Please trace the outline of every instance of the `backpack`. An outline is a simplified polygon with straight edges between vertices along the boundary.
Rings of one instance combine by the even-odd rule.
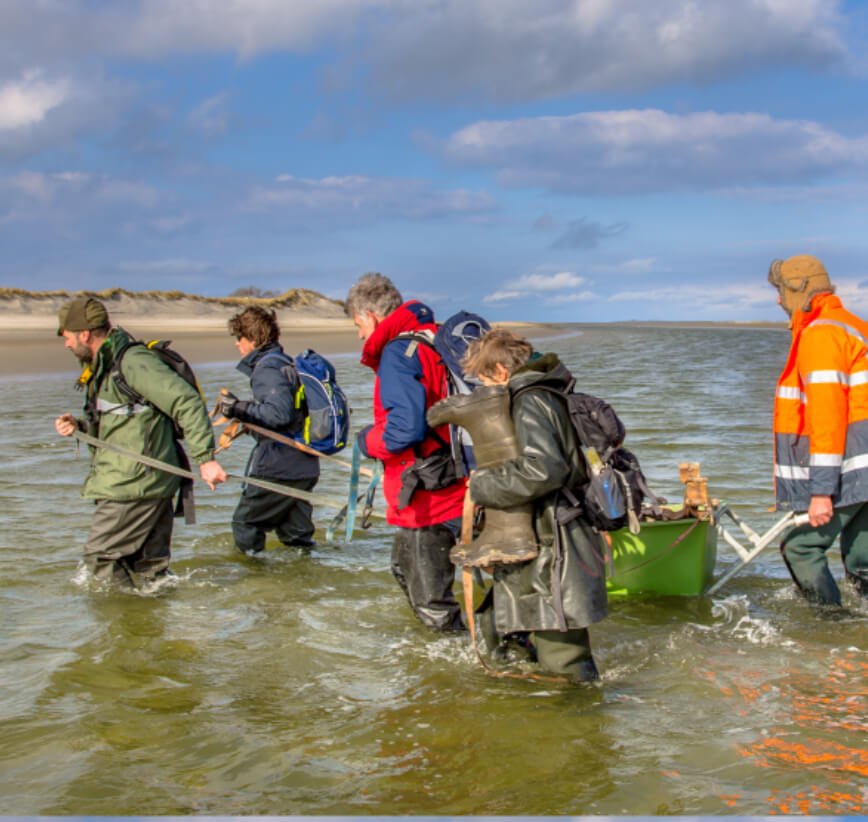
[[[327,359],[309,348],[294,358],[275,352],[264,355],[259,362],[271,357],[277,357],[287,362],[283,369],[291,385],[296,386],[294,399],[296,409],[302,409],[304,414],[303,422],[290,436],[297,441],[305,444],[323,454],[334,454],[346,446],[349,434],[350,410],[346,396],[337,383],[335,369]],[[293,373],[286,373],[289,368]]]
[[[542,389],[563,398],[579,442],[589,478],[587,483],[576,489],[565,487],[560,489],[570,504],[565,512],[558,514],[558,521],[564,523],[581,514],[597,531],[614,531],[629,525],[632,534],[638,533],[643,500],[647,497],[656,515],[660,515],[659,498],[651,492],[636,456],[622,445],[626,432],[624,425],[612,407],[605,401],[592,395],[574,391],[576,379],[572,378],[564,388],[541,383],[525,386],[513,394],[513,401],[521,394],[534,389]]]
[[[468,394],[481,383],[475,378],[464,376],[461,363],[470,343],[482,337],[492,327],[485,319],[476,314],[461,310],[440,324],[436,334],[426,331],[419,331],[398,335],[402,339],[412,339],[433,349],[438,355],[447,372],[447,396],[458,394]],[[450,424],[450,442],[448,446],[457,469],[456,478],[469,475],[476,466],[472,448],[472,440],[466,429]],[[438,465],[438,472],[444,468]]]
[[[205,398],[191,365],[184,357],[171,347],[171,340],[152,340],[147,342],[131,339],[129,343],[121,348],[114,360],[110,373],[119,392],[128,399],[131,405],[140,404],[146,404],[155,407],[149,400],[133,390],[126,381],[121,370],[121,362],[126,352],[133,346],[142,345],[155,354],[159,360],[165,364],[181,377],[198,392],[204,404]],[[184,432],[173,418],[172,422],[175,439],[179,441],[184,439]]]
[[[149,400],[133,390],[126,381],[121,370],[121,362],[126,352],[133,346],[143,345],[196,390],[205,405],[205,398],[191,365],[184,357],[172,348],[170,340],[153,340],[148,342],[131,339],[128,343],[119,350],[111,367],[110,374],[119,393],[128,399],[131,406],[138,404],[147,405],[158,410]],[[187,524],[195,524],[195,514],[192,479],[184,478],[181,482],[175,513],[176,517],[183,515]],[[185,450],[180,443],[184,438],[184,432],[174,418],[170,417],[176,449],[181,467],[188,471],[192,468]],[[147,436],[143,454],[148,457],[149,447]]]

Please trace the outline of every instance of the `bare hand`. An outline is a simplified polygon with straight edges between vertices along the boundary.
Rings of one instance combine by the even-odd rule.
[[[808,513],[810,524],[815,527],[820,527],[827,524],[831,521],[833,514],[833,508],[830,496],[818,495],[812,496]]]
[[[55,427],[58,434],[65,437],[71,436],[74,432],[78,430],[78,425],[77,421],[73,415],[69,413],[65,413],[55,419]]]
[[[209,486],[211,490],[215,490],[217,484],[224,482],[229,478],[222,466],[215,460],[200,464],[200,473],[201,477]]]

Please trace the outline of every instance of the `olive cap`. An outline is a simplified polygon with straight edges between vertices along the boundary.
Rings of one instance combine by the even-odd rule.
[[[93,297],[81,296],[64,305],[59,311],[57,336],[62,336],[64,331],[77,332],[105,327],[109,325],[108,313],[103,303]]]

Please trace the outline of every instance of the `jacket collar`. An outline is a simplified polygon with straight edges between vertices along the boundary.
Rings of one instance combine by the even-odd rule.
[[[535,352],[526,363],[515,371],[509,381],[509,387],[513,392],[525,386],[537,383],[545,383],[553,387],[565,389],[572,378],[570,371],[559,359],[556,354],[550,352],[542,355]]]
[[[794,337],[798,336],[802,331],[822,314],[828,311],[843,308],[842,302],[838,296],[830,293],[822,293],[812,298],[810,312],[804,312],[798,309],[793,313],[792,322],[792,331]]]
[[[252,374],[257,364],[262,357],[270,353],[275,353],[284,354],[282,346],[278,343],[272,342],[254,350],[240,360],[236,367],[241,373],[248,377]]]
[[[400,334],[423,329],[435,328],[433,311],[426,305],[418,301],[407,301],[380,321],[372,334],[365,342],[362,349],[361,363],[377,371],[384,347]]]

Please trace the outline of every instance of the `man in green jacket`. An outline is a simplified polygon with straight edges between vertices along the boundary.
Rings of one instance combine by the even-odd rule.
[[[198,464],[202,479],[213,489],[228,477],[215,458],[212,426],[200,393],[143,345],[128,346],[132,338],[122,328],[112,328],[104,304],[91,297],[79,297],[62,307],[59,314],[58,336],[85,367],[78,384],[87,391],[83,419],[66,412],[55,420],[56,431],[62,436],[70,436],[77,430],[118,446],[181,467],[183,459],[173,433],[173,420],[182,429],[191,459]],[[95,500],[96,506],[84,553],[85,564],[96,579],[138,587],[168,573],[173,519],[172,499],[182,483],[180,478],[103,448],[93,448],[90,471],[81,496]],[[133,402],[119,390],[112,368],[122,353],[122,377],[134,392],[146,400],[142,403]]]

